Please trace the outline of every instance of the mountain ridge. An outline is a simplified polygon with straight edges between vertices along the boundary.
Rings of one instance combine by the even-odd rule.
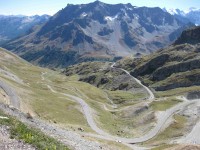
[[[47,15],[41,15],[43,16],[36,15],[32,16],[16,15],[0,15],[0,44],[4,44],[9,41],[18,38],[27,34],[31,32],[35,26],[40,25],[46,22],[49,18],[49,16]]]
[[[169,9],[163,8],[163,10],[173,15],[178,19],[186,22],[191,22],[195,24],[196,26],[200,25],[200,9],[198,8],[193,8],[193,7],[189,9],[184,11],[185,10],[175,9]]]

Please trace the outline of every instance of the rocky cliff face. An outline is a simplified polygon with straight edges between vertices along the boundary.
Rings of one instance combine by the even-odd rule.
[[[177,39],[175,43],[176,45],[179,44],[187,43],[191,44],[195,44],[200,43],[200,26],[196,27],[195,27],[187,30],[183,32],[181,36]]]
[[[55,67],[63,67],[83,61],[94,60],[110,60],[116,57],[126,56],[134,54],[148,54],[172,43],[180,34],[184,29],[194,25],[192,24],[188,24],[177,19],[173,16],[159,8],[136,7],[129,4],[120,4],[112,5],[103,3],[99,1],[96,1],[92,3],[79,5],[69,5],[65,8],[61,10],[52,17],[50,19],[46,24],[32,33],[24,37],[9,43],[4,47],[18,54],[29,61],[42,66]]]
[[[199,62],[200,54],[200,43],[199,38],[200,27],[196,27],[185,31],[182,34],[175,43],[167,48],[159,50],[159,51],[151,55],[143,57],[142,58],[129,61],[120,60],[118,63],[119,66],[127,68],[130,70],[132,75],[142,79],[146,84],[150,84],[156,90],[167,90],[179,87],[187,87],[191,86],[200,85],[200,60]],[[130,61],[132,65],[127,65]]]

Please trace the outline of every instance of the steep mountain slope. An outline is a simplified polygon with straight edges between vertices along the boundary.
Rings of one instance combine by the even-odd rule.
[[[184,23],[174,18],[175,17],[159,8],[135,7],[130,4],[121,4],[113,5],[107,4],[97,1],[92,3],[79,5],[69,5],[65,8],[61,10],[56,14],[39,30],[37,30],[29,35],[11,42],[4,47],[16,53],[25,59],[31,62],[42,66],[55,67],[63,67],[80,62],[90,60],[107,60],[112,59],[117,56],[122,56],[133,55],[137,53],[146,54],[168,45],[174,41],[180,34],[182,30],[193,24]]]
[[[0,44],[3,44],[10,40],[12,40],[18,37],[23,36],[27,34],[33,30],[32,28],[36,25],[40,25],[44,23],[48,20],[50,16],[46,15],[40,16],[34,15],[36,16],[6,16],[0,15]]]
[[[123,60],[119,62],[119,66],[122,66],[130,70],[132,75],[141,78],[145,83],[150,85],[156,90],[167,90],[181,87],[200,86],[200,64],[199,60],[200,56],[200,27],[194,27],[183,32],[182,34],[174,44],[167,48],[159,51],[153,54],[139,59],[131,60]]]

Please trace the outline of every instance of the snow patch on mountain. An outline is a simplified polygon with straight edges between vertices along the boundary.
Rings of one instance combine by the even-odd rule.
[[[81,17],[86,17],[88,14],[84,12],[81,14]]]
[[[164,11],[170,13],[172,15],[180,15],[185,16],[187,11],[184,11],[184,10],[169,8],[171,9],[163,8]]]
[[[33,17],[27,17],[21,22],[24,23],[30,23],[34,21],[36,19]]]
[[[113,17],[109,16],[105,16],[105,20],[109,21],[113,21],[118,18],[118,15],[117,15]]]

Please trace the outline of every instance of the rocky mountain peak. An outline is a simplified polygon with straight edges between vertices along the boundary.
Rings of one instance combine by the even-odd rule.
[[[95,1],[90,4],[92,4],[97,6],[101,6],[106,4],[98,0]]]

